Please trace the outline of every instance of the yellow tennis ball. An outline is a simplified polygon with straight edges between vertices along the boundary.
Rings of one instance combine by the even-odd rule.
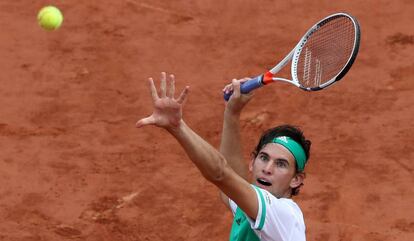
[[[63,16],[60,10],[57,8],[53,6],[44,6],[39,12],[37,16],[38,22],[40,26],[44,29],[49,31],[58,29],[61,25],[63,21]]]

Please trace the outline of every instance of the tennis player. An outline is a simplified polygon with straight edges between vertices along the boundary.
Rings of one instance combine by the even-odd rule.
[[[165,72],[161,74],[160,94],[158,94],[153,79],[148,80],[154,107],[153,113],[149,116],[138,121],[136,127],[155,125],[168,131],[180,144],[204,177],[219,188],[223,202],[232,210],[235,215],[231,233],[230,240],[261,240],[268,241],[285,240],[300,241],[305,240],[305,227],[302,213],[291,197],[297,193],[305,177],[303,170],[309,155],[310,142],[304,139],[301,131],[291,126],[281,126],[270,130],[262,136],[252,156],[249,166],[253,178],[251,184],[247,180],[247,171],[243,164],[241,152],[239,120],[240,112],[252,95],[240,95],[240,81],[234,80],[232,86],[227,88],[233,88],[234,92],[226,107],[222,140],[220,148],[221,153],[195,133],[184,121],[182,115],[182,110],[189,91],[188,85],[176,99],[175,97],[175,77],[171,74],[168,79]]]
[[[220,150],[231,168],[246,181],[250,170],[252,187],[256,192],[257,211],[244,210],[238,203],[221,191],[221,197],[226,206],[233,212],[234,218],[230,236],[230,240],[283,240],[300,241],[305,240],[305,226],[302,212],[297,204],[290,198],[298,194],[305,177],[304,168],[309,156],[311,142],[305,138],[301,130],[291,125],[282,125],[265,131],[260,138],[255,150],[253,150],[248,168],[243,160],[240,129],[240,115],[244,106],[252,99],[252,94],[240,95],[240,84],[250,79],[246,78],[241,80],[233,80],[231,84],[224,87],[223,92],[233,92],[225,108],[223,129]]]

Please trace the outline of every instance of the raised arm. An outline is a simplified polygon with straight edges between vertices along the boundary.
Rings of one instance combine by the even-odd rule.
[[[240,92],[240,83],[248,80],[248,78],[240,80],[233,79],[231,84],[227,85],[223,90],[225,92],[229,91],[233,91],[233,94],[227,103],[225,108],[224,115],[222,134],[220,146],[220,152],[226,159],[233,170],[240,176],[246,180],[248,176],[246,163],[244,162],[241,139],[240,126],[240,115],[243,108],[248,103],[252,96],[251,94],[247,95],[242,95]],[[225,205],[229,207],[228,197],[222,192],[220,192],[221,199]]]
[[[246,214],[253,218],[257,217],[258,205],[256,195],[254,190],[248,182],[237,174],[228,164],[224,156],[187,126],[182,117],[182,108],[188,93],[189,87],[186,87],[177,99],[174,98],[174,76],[170,75],[169,82],[169,91],[167,88],[166,74],[163,72],[161,78],[160,97],[157,93],[153,80],[149,78],[149,84],[154,105],[154,112],[148,117],[142,119],[137,122],[136,126],[141,127],[147,125],[155,125],[165,129],[178,141],[192,161],[206,179],[215,185],[226,195],[236,202],[240,208],[244,210]]]
[[[243,155],[241,139],[240,128],[240,115],[242,110],[246,104],[251,100],[252,94],[246,95],[242,95],[240,92],[240,84],[248,80],[248,77],[240,80],[233,79],[231,84],[226,86],[223,90],[224,92],[229,91],[233,91],[233,94],[227,103],[225,108],[223,125],[221,141],[220,146],[220,151],[229,163],[230,166],[242,177],[247,180],[247,169],[246,164],[243,159]]]

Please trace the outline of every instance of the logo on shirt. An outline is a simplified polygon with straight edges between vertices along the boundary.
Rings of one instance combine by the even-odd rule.
[[[271,205],[271,198],[270,198],[268,193],[265,193],[265,198],[268,204]]]
[[[239,224],[240,226],[241,220],[242,222],[241,218],[239,218],[235,220],[238,226]]]

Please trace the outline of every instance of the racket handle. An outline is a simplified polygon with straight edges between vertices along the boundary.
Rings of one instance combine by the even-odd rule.
[[[246,94],[257,88],[261,87],[263,84],[263,75],[260,75],[241,84],[240,89],[242,94]],[[230,98],[233,92],[228,92],[230,93],[224,93],[224,97],[225,101],[228,101]]]

